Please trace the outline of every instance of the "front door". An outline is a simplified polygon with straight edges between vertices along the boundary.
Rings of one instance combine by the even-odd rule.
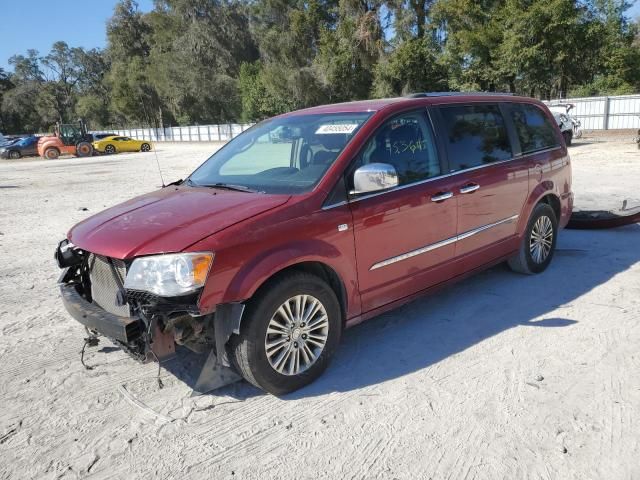
[[[519,216],[528,195],[528,161],[514,156],[505,120],[499,104],[480,104],[443,106],[439,108],[447,148],[450,172],[456,181],[453,190],[458,199],[456,257],[470,256],[463,264],[466,271],[490,261],[498,254],[493,249],[499,250],[501,242],[515,235]]]
[[[353,217],[358,276],[363,312],[369,311],[422,290],[442,280],[455,252],[456,216],[456,198],[452,193],[453,184],[450,178],[441,178],[442,170],[430,123],[425,110],[398,115],[382,125],[363,148],[351,169],[348,180],[352,181],[354,168],[371,163],[385,163],[393,166],[399,175],[399,186],[389,190],[352,198],[350,204]]]

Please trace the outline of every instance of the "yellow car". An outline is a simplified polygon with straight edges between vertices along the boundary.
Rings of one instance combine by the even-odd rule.
[[[111,154],[119,152],[136,152],[138,151],[147,152],[151,150],[151,143],[147,141],[138,140],[122,136],[110,136],[93,142],[93,146],[96,151],[107,154]]]

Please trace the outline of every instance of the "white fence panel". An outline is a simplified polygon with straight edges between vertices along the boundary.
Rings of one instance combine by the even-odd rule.
[[[626,95],[622,96],[597,97],[577,98],[569,98],[544,102],[551,106],[561,104],[570,103],[576,107],[569,113],[581,121],[583,129],[590,130],[627,129],[635,129],[640,128],[640,95]]]

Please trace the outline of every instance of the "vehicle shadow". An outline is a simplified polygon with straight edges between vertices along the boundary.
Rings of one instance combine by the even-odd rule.
[[[556,255],[550,267],[542,275],[526,276],[513,273],[504,265],[499,266],[373,319],[346,331],[339,351],[324,375],[312,384],[282,398],[286,400],[321,395],[336,391],[348,391],[380,383],[423,369],[489,338],[514,327],[530,327],[532,336],[537,328],[569,328],[580,320],[557,317],[557,308],[568,304],[640,261],[640,225],[636,224],[611,230],[589,231],[564,230],[560,235]]]
[[[514,327],[530,327],[532,336],[537,328],[570,328],[580,320],[558,317],[554,312],[560,307],[572,302],[640,261],[640,224],[609,230],[565,230],[560,235],[555,256],[549,268],[541,275],[526,276],[513,273],[503,264],[356,326],[344,332],[340,347],[328,370],[312,384],[294,393],[283,396],[284,401],[316,396],[338,391],[343,392],[377,384],[424,369],[491,337]],[[162,367],[190,387],[194,387],[206,356],[179,347],[175,358],[162,363]],[[262,391],[245,382],[238,382],[205,394],[243,399],[263,395]]]

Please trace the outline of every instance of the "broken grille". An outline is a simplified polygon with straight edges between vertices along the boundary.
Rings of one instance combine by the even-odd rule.
[[[118,293],[122,288],[126,275],[126,266],[123,260],[113,259],[98,255],[90,254],[89,259],[89,273],[91,285],[91,294],[93,302],[108,312],[118,316],[129,317],[131,316],[129,305],[125,303],[124,306],[118,299]]]

